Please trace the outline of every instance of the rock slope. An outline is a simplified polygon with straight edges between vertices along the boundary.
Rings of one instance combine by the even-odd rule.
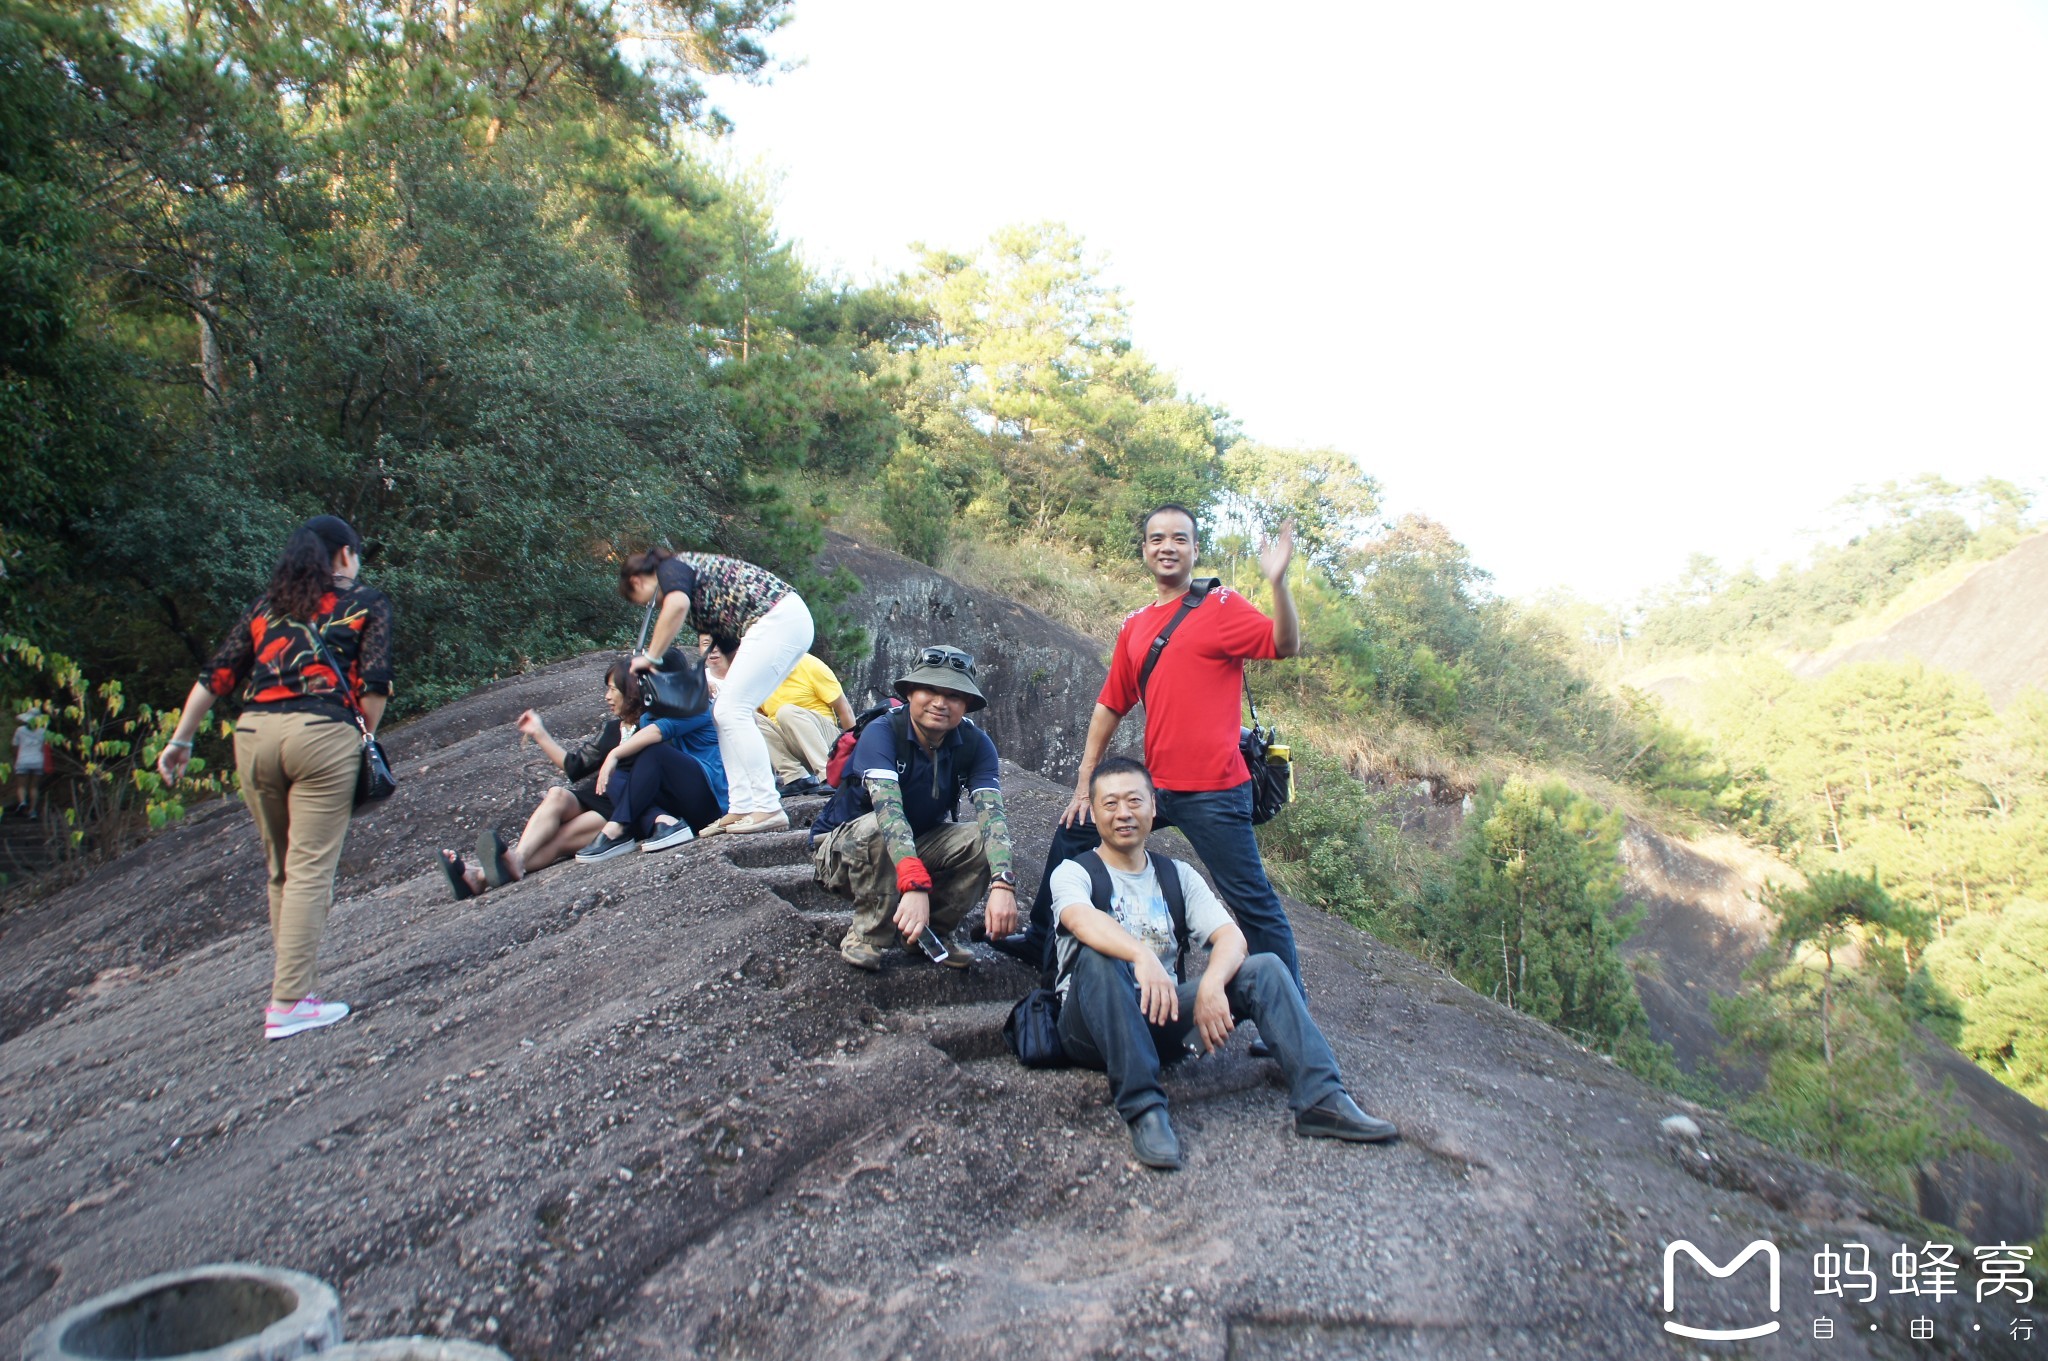
[[[1294,906],[1314,1006],[1357,1094],[1406,1134],[1392,1147],[1350,1148],[1295,1138],[1271,1068],[1232,1048],[1178,1069],[1168,1082],[1190,1163],[1176,1176],[1138,1169],[1096,1074],[1022,1071],[1000,1051],[999,1020],[1029,978],[993,956],[964,977],[906,957],[869,977],[836,958],[845,910],[809,884],[802,834],[693,844],[667,854],[553,868],[470,903],[452,903],[431,854],[488,824],[515,827],[551,775],[507,724],[531,704],[561,733],[596,721],[599,661],[590,657],[496,685],[390,734],[402,789],[354,826],[322,960],[324,989],[359,1006],[348,1023],[266,1046],[257,1021],[270,966],[256,836],[238,806],[217,805],[72,890],[0,919],[0,1349],[87,1295],[165,1268],[227,1257],[309,1270],[341,1288],[350,1336],[433,1333],[491,1339],[516,1357],[875,1356],[1692,1356],[1661,1328],[1664,1245],[1687,1238],[1721,1262],[1760,1236],[1783,1251],[1783,1330],[1743,1355],[1807,1355],[1813,1316],[1837,1319],[1836,1357],[2032,1355],[2001,1342],[2010,1311],[1954,1299],[1924,1311],[1815,1296],[1812,1261],[1825,1244],[1862,1242],[1880,1259],[1926,1232],[1838,1178],[1759,1148],[1697,1111],[1698,1136],[1665,1132],[1675,1103],[1544,1028],[1306,908]],[[1760,1272],[1721,1283],[1682,1273],[1680,1317],[1710,1327],[1769,1319]],[[1030,872],[1063,789],[1010,766],[1013,811]],[[1935,1343],[1906,1340],[1915,1311],[1937,1320]]]
[[[1928,666],[1972,675],[1983,687],[1993,705],[2002,708],[2027,687],[2048,688],[2048,532],[2026,539],[2006,554],[1978,569],[1945,595],[1905,617],[1875,637],[1801,661],[1794,669],[1805,676],[1817,676],[1853,662],[1920,660]]]
[[[267,1047],[257,1033],[268,960],[256,836],[238,807],[215,807],[77,888],[3,921],[0,985],[9,1038],[0,1047],[0,1348],[94,1291],[187,1262],[250,1258],[321,1274],[342,1289],[351,1336],[425,1331],[491,1338],[518,1357],[1230,1355],[1666,1355],[1658,1288],[1663,1243],[1689,1237],[1722,1260],[1758,1235],[1784,1249],[1788,1331],[1814,1311],[1844,1320],[1839,1355],[1904,1355],[1907,1314],[1885,1303],[1812,1309],[1811,1255],[1830,1239],[1889,1246],[1920,1231],[1869,1206],[1847,1183],[1754,1147],[1701,1114],[1698,1141],[1662,1132],[1672,1101],[1429,968],[1296,906],[1315,1006],[1358,1094],[1406,1130],[1390,1148],[1346,1148],[1293,1138],[1270,1067],[1232,1048],[1170,1077],[1191,1167],[1167,1178],[1135,1168],[1096,1074],[1021,1071],[999,1048],[998,1019],[1029,978],[991,957],[965,977],[904,958],[876,977],[847,970],[831,947],[847,915],[808,883],[803,835],[703,843],[597,866],[561,866],[467,904],[451,903],[429,853],[489,822],[511,828],[550,776],[505,725],[530,703],[564,732],[596,717],[596,658],[497,685],[392,735],[402,790],[356,823],[322,962],[327,990],[359,1007],[348,1023]],[[1743,1321],[1762,1289],[1693,1277],[1687,1318]],[[1047,826],[1062,790],[1011,767],[1018,826]],[[1996,1355],[1963,1336],[1994,1313],[1951,1301],[1938,1315],[1952,1355]],[[1791,1355],[1791,1334],[1759,1346],[1751,1355]]]

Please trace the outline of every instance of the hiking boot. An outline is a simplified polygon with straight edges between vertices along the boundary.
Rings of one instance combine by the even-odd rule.
[[[1164,1106],[1156,1106],[1128,1123],[1135,1157],[1142,1165],[1159,1170],[1178,1170],[1183,1166],[1178,1142]]]
[[[1350,1142],[1384,1142],[1398,1137],[1398,1128],[1391,1122],[1369,1115],[1360,1109],[1349,1095],[1340,1091],[1317,1105],[1297,1115],[1295,1125],[1297,1134],[1306,1137],[1330,1138]]]
[[[350,1015],[349,1005],[339,1002],[328,1002],[313,996],[308,996],[288,1006],[281,1006],[274,1001],[265,1008],[265,1040],[278,1040],[303,1031],[330,1025]]]
[[[579,863],[593,863],[632,852],[637,844],[629,834],[611,838],[601,831],[596,838],[574,856]]]
[[[664,827],[657,827],[655,835],[639,842],[640,851],[650,853],[663,851],[695,839],[695,833],[686,822],[678,821]]]
[[[948,956],[939,963],[948,968],[964,971],[971,968],[975,962],[975,956],[970,945],[959,938],[958,933],[944,940]]]
[[[849,964],[868,972],[879,972],[883,962],[883,954],[865,936],[857,933],[849,933],[842,941],[840,948],[841,957]]]

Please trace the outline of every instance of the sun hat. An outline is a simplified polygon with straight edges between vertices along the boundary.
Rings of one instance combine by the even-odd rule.
[[[910,689],[917,688],[952,691],[967,696],[969,713],[986,707],[986,700],[974,677],[974,657],[952,646],[934,645],[922,648],[914,655],[912,669],[894,681],[893,688],[898,695],[907,699]]]

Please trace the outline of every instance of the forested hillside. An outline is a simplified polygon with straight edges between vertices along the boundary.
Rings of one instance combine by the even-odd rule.
[[[1786,857],[1781,955],[1727,1025],[1770,1069],[1749,1109],[1756,1127],[1882,1179],[1904,1176],[1948,1136],[1916,1125],[1875,1145],[1846,1137],[1858,1111],[1903,1103],[1915,1021],[1935,1027],[2035,1100],[2048,1095],[2040,960],[2048,945],[2048,703],[2037,694],[1994,714],[1966,681],[1906,666],[1853,667],[1804,683],[1768,656],[1775,647],[1815,648],[1925,577],[2004,550],[2026,530],[2027,497],[2006,482],[1886,490],[1878,527],[1771,579],[1703,564],[1640,619],[1503,600],[1448,527],[1416,514],[1388,522],[1378,480],[1345,451],[1268,445],[1135,348],[1126,305],[1075,228],[1045,222],[922,249],[907,275],[857,284],[812,273],[777,232],[766,194],[722,159],[704,77],[769,73],[784,0],[652,0],[630,7],[445,0],[430,4],[0,3],[0,420],[10,495],[0,509],[0,696],[55,704],[54,742],[72,761],[70,850],[88,857],[181,810],[149,775],[161,722],[222,628],[255,592],[289,526],[319,510],[347,515],[377,546],[369,571],[398,604],[401,717],[490,679],[627,637],[635,620],[611,590],[618,554],[655,540],[745,554],[797,579],[827,625],[818,650],[850,664],[867,643],[829,608],[846,588],[811,567],[823,526],[842,525],[1102,636],[1144,593],[1131,554],[1137,512],[1172,498],[1204,513],[1207,564],[1259,598],[1256,542],[1286,519],[1298,524],[1305,656],[1258,672],[1259,699],[1296,739],[1304,797],[1265,834],[1287,886],[1661,1082],[1685,1083],[1649,1030],[1620,948],[1632,924],[1615,910],[1620,815],[1733,825]],[[1622,667],[1709,649],[1730,653],[1712,704],[1685,718],[1620,679]],[[1471,810],[1446,847],[1399,835],[1374,782],[1421,779]]]
[[[2029,620],[2048,607],[2034,568],[2043,539],[2029,536],[2027,493],[1995,480],[1964,491],[1931,477],[1869,497],[1885,512],[1867,531],[1763,579],[1751,570],[1726,576],[1702,564],[1644,612],[1628,640],[1592,637],[1588,668],[1615,675],[1625,646],[1638,653],[1626,681],[1662,690],[1711,745],[1715,763],[1712,815],[1777,851],[1787,865],[1786,881],[1770,899],[1782,923],[1776,952],[1757,961],[1753,990],[1722,1004],[1723,1031],[1766,1067],[1767,1081],[1745,1106],[1759,1127],[1867,1166],[1922,1157],[1940,1122],[1920,1113],[1898,1063],[1916,1026],[1947,1038],[1988,1071],[2040,1104],[2048,1097],[2048,671],[2021,630],[1999,639],[1970,636],[1941,657],[1993,657],[2007,704],[1994,708],[1977,676],[1928,664],[1913,646],[1879,644],[1900,617],[1919,621],[1910,638],[1950,639],[1956,628],[1984,627],[1975,583],[1993,576],[2005,585],[1997,607]],[[1867,651],[1893,660],[1848,660]]]

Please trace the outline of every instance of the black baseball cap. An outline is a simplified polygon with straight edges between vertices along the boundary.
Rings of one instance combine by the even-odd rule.
[[[363,543],[356,531],[348,522],[334,515],[321,515],[312,518],[302,527],[315,533],[331,552],[337,552],[344,548],[348,548],[359,556],[363,555]]]

